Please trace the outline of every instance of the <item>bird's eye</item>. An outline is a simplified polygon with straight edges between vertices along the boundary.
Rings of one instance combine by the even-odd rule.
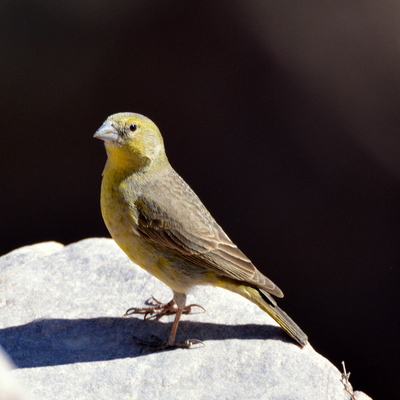
[[[129,130],[132,132],[136,131],[138,127],[137,126],[136,124],[132,124],[129,126]]]

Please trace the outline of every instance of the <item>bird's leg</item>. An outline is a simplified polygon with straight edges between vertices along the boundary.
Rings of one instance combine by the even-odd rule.
[[[126,311],[125,316],[136,314],[144,314],[144,319],[152,319],[150,318],[158,319],[165,315],[169,315],[176,314],[178,309],[177,305],[174,299],[169,302],[164,304],[162,303],[152,296],[150,300],[149,298],[145,303],[148,307],[137,308],[135,307],[131,308]],[[183,307],[182,314],[189,314],[192,310],[193,307],[200,307],[205,313],[205,309],[201,306],[197,304],[192,304]]]
[[[178,325],[182,314],[185,308],[186,298],[186,294],[174,292],[174,298],[170,302],[165,305],[168,306],[172,303],[174,309],[175,317],[167,341],[163,342],[158,338],[153,336],[153,338],[157,340],[154,342],[145,341],[134,337],[134,339],[137,343],[151,347],[153,351],[161,350],[165,349],[169,347],[176,347],[189,348],[196,344],[203,344],[202,342],[196,339],[190,339],[184,342],[177,342],[175,341]],[[165,315],[166,313],[162,314]]]

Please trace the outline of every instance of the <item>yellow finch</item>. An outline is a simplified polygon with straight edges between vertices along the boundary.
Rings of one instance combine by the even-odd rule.
[[[186,296],[192,287],[198,285],[211,285],[221,287],[239,294],[254,303],[267,313],[294,339],[302,346],[308,343],[307,337],[288,315],[278,307],[272,295],[283,298],[283,293],[272,281],[262,274],[228,237],[185,181],[172,168],[166,156],[162,137],[156,125],[147,117],[133,113],[118,113],[109,117],[93,136],[104,141],[108,158],[103,174],[101,193],[101,211],[106,225],[112,237],[132,261],[169,286],[173,292],[173,300],[166,304],[157,304],[152,307],[127,310],[134,313],[147,313],[161,315],[176,313],[169,337],[166,342],[158,343],[157,348],[176,347],[188,347],[200,341],[191,340],[181,343],[174,341],[182,312],[190,312],[190,306],[186,306]]]

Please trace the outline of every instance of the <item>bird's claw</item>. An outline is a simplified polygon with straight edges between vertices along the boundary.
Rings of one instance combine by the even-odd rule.
[[[203,347],[205,347],[205,345],[203,341],[196,339],[189,339],[184,342],[187,346],[185,347],[190,348],[194,347],[192,346],[201,345]]]
[[[205,308],[200,305],[196,304],[191,304],[189,305],[184,307],[183,312],[183,314],[187,314],[191,313],[192,309],[192,307],[197,307],[201,309],[203,313],[204,312],[206,311]]]
[[[136,314],[143,314],[145,319],[152,319],[150,318],[158,319],[165,315],[169,315],[176,314],[178,308],[174,300],[164,304],[152,296],[150,299],[146,300],[145,305],[149,306],[140,308],[136,307],[130,308],[126,311],[125,316]],[[193,307],[198,307],[205,313],[205,309],[201,306],[197,304],[191,304],[184,307],[182,313],[187,314],[191,313]]]
[[[189,339],[184,342],[176,342],[170,343],[167,341],[163,341],[158,337],[152,334],[151,338],[155,341],[149,341],[145,340],[135,337],[133,339],[135,343],[141,345],[146,346],[147,350],[151,352],[154,352],[167,349],[178,348],[185,348],[190,349],[197,345],[205,346],[204,342],[197,339]]]

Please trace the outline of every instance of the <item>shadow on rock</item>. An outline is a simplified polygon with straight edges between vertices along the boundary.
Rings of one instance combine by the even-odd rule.
[[[37,320],[24,325],[0,329],[0,344],[19,368],[28,368],[118,359],[148,355],[143,351],[143,347],[134,343],[132,337],[136,336],[149,341],[152,334],[166,339],[172,323],[153,320],[144,321],[140,318],[100,318],[71,320],[67,319],[49,319]],[[185,340],[189,338],[195,338],[203,341],[212,340],[239,339],[270,339],[286,341],[290,341],[279,326],[249,324],[245,325],[229,325],[184,321],[180,321],[177,340]]]

